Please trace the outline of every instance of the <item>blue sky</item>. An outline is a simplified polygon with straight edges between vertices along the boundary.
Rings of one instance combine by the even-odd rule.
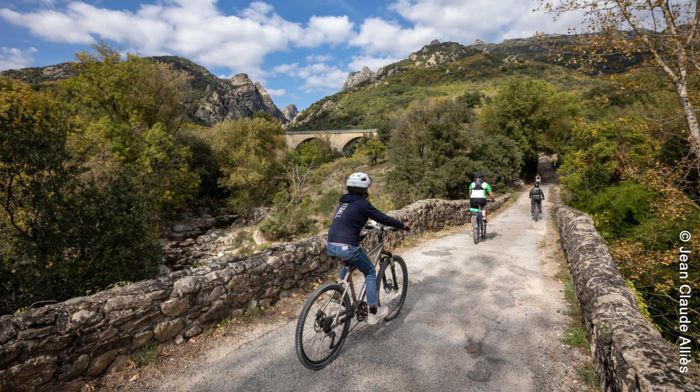
[[[530,36],[537,32],[565,33],[568,28],[580,26],[580,17],[572,13],[555,22],[552,15],[533,11],[539,2],[527,0],[369,0],[244,1],[187,0],[123,1],[107,0],[66,1],[62,0],[0,0],[0,70],[53,64],[73,60],[76,52],[90,49],[90,45],[101,39],[121,50],[142,55],[180,55],[203,65],[216,75],[227,78],[243,71],[267,88],[280,108],[294,102],[301,110],[317,100],[340,89],[348,73],[366,65],[373,69],[404,58],[433,39],[448,40],[468,44],[477,39],[497,43],[504,39]]]

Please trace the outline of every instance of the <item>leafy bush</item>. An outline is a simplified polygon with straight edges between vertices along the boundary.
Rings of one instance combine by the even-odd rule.
[[[603,237],[608,240],[628,236],[653,215],[654,194],[641,185],[630,181],[624,181],[619,184],[605,188],[596,194],[588,201],[580,201],[579,207],[594,214],[596,225]]]
[[[235,211],[244,211],[250,207],[261,205],[267,203],[278,188],[276,176],[280,169],[281,163],[279,158],[284,150],[283,134],[279,122],[259,117],[255,118],[244,118],[237,120],[226,120],[205,131],[202,135],[211,141],[211,146],[215,153],[222,175],[219,180],[219,186],[230,191],[229,204]]]
[[[139,280],[153,275],[158,263],[160,250],[155,231],[157,214],[148,194],[135,179],[136,173],[123,169],[88,172],[69,149],[68,140],[71,123],[58,104],[31,90],[25,85],[0,79],[0,195],[2,209],[0,216],[0,311],[6,313],[38,301],[54,300],[58,301],[97,290],[118,281]]]

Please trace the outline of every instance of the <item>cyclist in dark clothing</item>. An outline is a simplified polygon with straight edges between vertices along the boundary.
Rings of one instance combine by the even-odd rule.
[[[530,200],[531,198],[531,214],[535,215],[534,213],[536,207],[541,214],[542,212],[542,202],[545,198],[544,192],[540,187],[540,183],[535,181],[534,187],[530,190],[529,195]]]
[[[367,303],[369,307],[368,324],[373,325],[388,314],[388,308],[378,305],[376,282],[376,271],[371,260],[360,246],[360,233],[370,217],[381,224],[401,229],[408,230],[408,227],[401,222],[384,214],[371,205],[367,199],[368,195],[367,191],[372,182],[370,176],[364,173],[352,173],[346,182],[348,193],[340,198],[328,235],[327,253],[331,256],[340,258],[350,265],[362,271],[365,276],[366,285]],[[348,268],[342,267],[340,271],[340,279],[344,279]]]

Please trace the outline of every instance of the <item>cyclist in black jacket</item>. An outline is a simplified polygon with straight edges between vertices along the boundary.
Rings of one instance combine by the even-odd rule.
[[[378,306],[378,302],[376,282],[376,271],[371,260],[360,246],[360,233],[370,217],[381,224],[401,229],[408,230],[408,227],[401,222],[384,214],[373,206],[367,199],[368,195],[367,191],[372,182],[370,176],[364,173],[353,173],[348,178],[346,183],[348,193],[340,198],[328,235],[327,253],[331,256],[340,258],[350,265],[362,271],[365,276],[366,285],[367,303],[369,307],[368,324],[373,325],[386,316],[389,311],[386,307]],[[343,267],[340,271],[340,279],[344,278],[348,268]]]
[[[534,187],[530,190],[529,195],[530,200],[531,198],[531,214],[534,215],[535,208],[538,208],[539,212],[542,213],[542,202],[545,198],[543,190],[540,187],[540,183],[535,181]]]

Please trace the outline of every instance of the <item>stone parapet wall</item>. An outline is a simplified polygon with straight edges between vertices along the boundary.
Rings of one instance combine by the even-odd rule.
[[[574,286],[591,342],[593,356],[599,377],[602,391],[679,391],[700,391],[698,381],[679,371],[679,353],[675,347],[663,339],[659,332],[639,312],[633,293],[628,289],[607,248],[595,227],[591,217],[579,211],[566,207],[558,207],[556,213],[562,244],[566,254]]]
[[[200,268],[177,271],[158,278],[139,282],[17,314],[0,316],[0,392],[15,391],[30,391],[79,390],[86,379],[97,376],[111,368],[123,368],[130,354],[149,344],[157,344],[174,340],[179,342],[202,333],[205,329],[224,317],[241,315],[252,303],[267,307],[292,290],[305,287],[338,267],[325,253],[326,236],[317,236],[302,241],[274,245],[263,252],[247,257],[227,257]],[[423,200],[391,214],[410,225],[414,233],[440,230],[447,227],[466,223],[468,201]],[[403,239],[405,232],[391,232],[384,239],[389,250]],[[492,208],[499,208],[508,196],[497,199]],[[368,235],[367,242],[376,240],[375,235]]]

